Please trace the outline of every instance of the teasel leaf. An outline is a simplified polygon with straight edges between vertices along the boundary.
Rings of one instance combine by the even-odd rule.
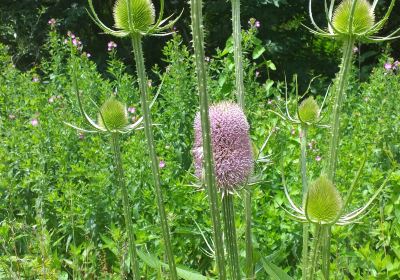
[[[302,101],[298,109],[298,116],[300,120],[301,121],[305,123],[315,123],[318,121],[319,117],[320,108],[319,108],[318,104],[312,96],[311,96],[306,99]]]

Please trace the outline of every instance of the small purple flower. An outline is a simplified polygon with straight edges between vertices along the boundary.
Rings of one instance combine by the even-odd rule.
[[[400,63],[400,62],[396,60],[393,64],[393,69],[395,70],[399,69]]]
[[[36,76],[35,76],[32,78],[32,82],[36,83],[39,82],[39,78]]]
[[[321,156],[317,155],[315,159],[317,162],[321,161],[322,157],[321,159]]]
[[[163,160],[160,160],[159,163],[159,168],[162,169],[164,168],[166,164],[165,163]]]
[[[358,53],[359,51],[358,47],[354,47],[353,49],[353,53]]]
[[[80,132],[79,131],[78,136],[79,140],[83,140],[85,137],[84,133]]]
[[[274,102],[273,101],[272,99],[268,99],[268,103],[267,101],[268,105],[270,105]]]
[[[67,34],[67,36],[73,39],[75,38],[75,35],[70,31],[68,31]]]
[[[252,172],[253,164],[252,149],[249,134],[249,125],[241,108],[237,104],[229,102],[222,102],[209,107],[209,112],[211,135],[211,140],[214,162],[214,170],[217,184],[220,189],[225,192],[231,192],[244,183],[245,183]],[[195,168],[197,177],[202,179],[203,173],[203,151],[200,114],[197,113],[194,123],[195,139],[192,152],[194,157]]]
[[[385,63],[384,68],[386,69],[384,70],[390,71],[392,68],[392,64],[390,63]]]
[[[261,25],[259,21],[257,20],[254,25],[256,28],[260,28]]]
[[[260,73],[261,72],[257,71],[256,70],[255,75],[256,78],[259,77]]]
[[[34,126],[38,126],[39,124],[39,123],[38,119],[35,118],[31,120],[31,125]]]
[[[51,18],[48,22],[48,24],[52,27],[54,27],[56,24],[56,20],[53,18]]]
[[[12,120],[16,119],[16,116],[13,114],[9,114],[9,119]]]
[[[210,57],[206,56],[205,55],[205,60],[206,62],[210,62]]]
[[[136,108],[134,107],[130,107],[127,109],[129,113],[134,114],[136,112]]]
[[[107,47],[108,51],[111,51],[117,47],[117,45],[114,41],[110,41],[109,43],[108,41]]]

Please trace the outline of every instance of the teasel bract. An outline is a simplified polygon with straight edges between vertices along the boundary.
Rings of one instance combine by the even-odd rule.
[[[164,36],[174,33],[170,31],[180,16],[172,20],[172,15],[163,19],[164,5],[164,0],[160,0],[160,10],[158,18],[156,20],[154,6],[151,0],[116,0],[113,11],[116,29],[109,28],[101,21],[95,11],[92,0],[88,0],[90,9],[90,15],[94,22],[106,33],[118,37],[126,37],[130,39],[132,45],[138,78],[144,125],[144,129],[150,157],[157,203],[159,212],[163,238],[168,262],[170,275],[173,280],[178,280],[177,270],[171,246],[170,234],[161,186],[161,181],[159,168],[159,164],[155,149],[154,137],[152,129],[152,121],[148,101],[148,95],[147,76],[144,61],[144,55],[142,47],[142,36]]]
[[[335,0],[331,0],[328,7],[328,0],[324,0],[325,5],[325,15],[327,22],[327,29],[320,28],[314,20],[312,10],[312,0],[309,0],[309,15],[314,29],[307,27],[312,33],[318,36],[332,38],[337,40],[343,44],[342,50],[343,52],[341,65],[336,82],[333,88],[333,105],[332,109],[331,134],[327,166],[325,171],[328,179],[334,183],[337,164],[340,134],[339,134],[341,109],[348,83],[352,61],[354,45],[356,42],[367,43],[381,42],[399,38],[400,27],[386,36],[382,37],[377,35],[389,18],[396,0],[392,0],[385,14],[382,19],[376,21],[374,12],[379,0],[375,0],[371,3],[367,0],[343,0],[340,4],[335,7]],[[330,248],[331,230],[330,225],[322,229],[322,235],[325,236],[324,240],[322,258],[322,272],[325,278],[329,279]]]

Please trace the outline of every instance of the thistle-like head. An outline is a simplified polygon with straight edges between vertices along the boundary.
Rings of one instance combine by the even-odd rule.
[[[301,122],[306,123],[316,123],[319,119],[320,110],[318,104],[312,96],[311,96],[306,99],[302,101],[298,109],[298,116]]]
[[[128,124],[128,115],[126,105],[122,103],[112,96],[105,101],[101,107],[98,117],[98,122],[99,126],[110,131],[121,130],[125,128]]]
[[[160,10],[158,19],[156,21],[154,5],[151,0],[116,0],[113,10],[116,30],[108,27],[100,20],[94,9],[92,0],[88,0],[91,13],[89,14],[96,24],[106,33],[118,37],[136,36],[141,35],[164,36],[173,33],[169,31],[175,24],[182,14],[182,12],[176,19],[171,19],[172,15],[163,19],[164,0],[160,0]]]
[[[253,167],[253,162],[252,151],[249,134],[249,125],[243,112],[239,105],[229,102],[223,102],[210,106],[209,114],[211,133],[211,140],[214,163],[214,168],[217,185],[223,191],[231,192],[246,182],[252,171]],[[201,178],[203,165],[202,129],[201,126],[200,115],[199,112],[196,116],[194,124],[195,136],[195,140],[193,150],[193,154],[197,177]]]
[[[381,37],[375,36],[387,21],[394,7],[395,0],[392,0],[382,20],[376,21],[374,12],[379,0],[375,0],[372,4],[367,0],[343,0],[335,8],[335,0],[331,0],[328,8],[327,0],[325,0],[325,12],[328,23],[328,31],[321,28],[314,22],[312,11],[312,0],[309,0],[309,13],[312,25],[314,26],[315,30],[307,28],[313,33],[320,36],[337,38],[341,40],[345,40],[349,39],[366,42],[380,42],[399,38],[398,34],[400,30],[399,28],[385,37]]]
[[[115,23],[115,27],[121,30],[128,32],[141,32],[145,33],[151,26],[155,21],[155,11],[153,3],[149,0],[117,0],[114,5],[113,14]],[[129,14],[129,8],[130,10],[130,17]],[[128,1],[130,2],[128,6]]]
[[[340,215],[343,206],[343,202],[339,192],[335,186],[325,175],[322,175],[312,183],[309,187],[307,197],[305,210],[309,220],[312,222],[317,223],[328,224],[334,222],[336,218]]]
[[[332,22],[333,27],[340,32],[344,34],[361,34],[367,31],[373,27],[375,23],[375,18],[374,11],[371,4],[366,0],[357,0],[354,7],[353,17],[352,14],[353,4],[354,0],[344,0],[335,10],[333,15]]]

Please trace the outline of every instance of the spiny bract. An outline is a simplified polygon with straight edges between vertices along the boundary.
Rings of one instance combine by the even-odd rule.
[[[313,123],[318,121],[319,115],[319,107],[317,103],[312,96],[311,96],[301,102],[300,107],[299,105],[298,113],[300,121],[307,123]]]
[[[370,3],[366,0],[357,0],[355,5],[352,29],[351,33],[356,35],[366,31],[373,27],[375,23],[375,17],[373,9]],[[349,25],[350,17],[354,0],[344,0],[336,9],[333,16],[332,23],[333,27],[340,32],[346,34],[350,34]]]
[[[245,183],[252,171],[253,167],[253,163],[252,152],[249,134],[249,125],[241,108],[237,104],[229,102],[223,102],[210,106],[209,114],[211,133],[211,140],[214,162],[214,167],[217,185],[221,190],[230,192],[234,191],[237,187]],[[203,153],[200,114],[198,113],[194,121],[195,139],[193,151],[196,172],[196,176],[202,178],[202,165]]]
[[[325,175],[321,175],[319,178],[312,182],[309,188],[308,193],[306,205],[306,211],[309,218],[312,222],[325,224],[333,222],[341,212],[343,204],[340,194],[334,185]]]
[[[127,0],[121,0],[117,0],[114,7],[113,14],[114,14],[115,26],[120,29],[125,31],[136,32],[146,32],[149,28],[155,21],[155,12],[153,3],[149,0],[130,0],[131,18],[131,27],[129,21]]]
[[[98,116],[98,124],[102,127],[109,130],[116,130],[123,129],[128,123],[128,116],[126,106],[122,103],[118,101],[115,97],[109,97],[103,104],[100,109],[100,112]]]

